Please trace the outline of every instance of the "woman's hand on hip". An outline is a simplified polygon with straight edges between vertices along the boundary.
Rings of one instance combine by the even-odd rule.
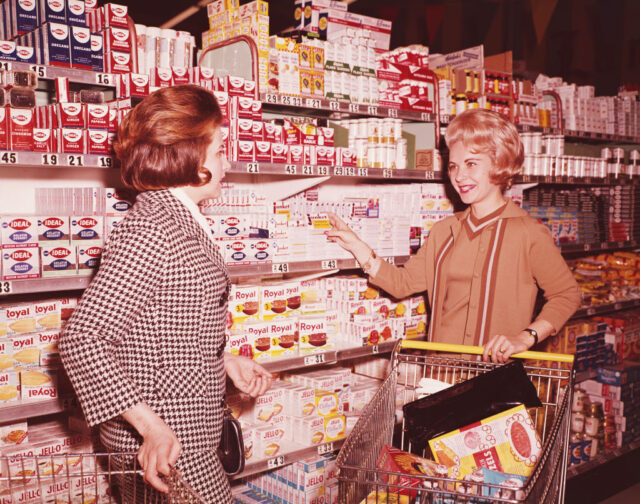
[[[173,430],[145,403],[140,403],[121,415],[136,429],[143,439],[142,445],[138,451],[137,458],[139,463],[144,471],[144,480],[158,490],[165,493],[169,491],[168,485],[161,479],[160,475],[169,476],[172,467],[180,455],[182,448]]]
[[[483,360],[500,363],[504,363],[508,361],[511,355],[528,350],[532,346],[534,342],[533,336],[529,333],[524,331],[512,337],[508,338],[503,335],[497,335],[490,340],[484,347]]]
[[[227,374],[231,379],[238,390],[250,395],[252,397],[256,397],[266,392],[270,387],[273,379],[271,374],[263,367],[254,361],[246,357],[225,353],[225,369]]]

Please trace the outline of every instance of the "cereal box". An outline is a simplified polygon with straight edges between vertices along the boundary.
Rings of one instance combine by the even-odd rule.
[[[91,275],[98,269],[103,248],[101,244],[93,244],[95,245],[83,246],[77,246],[78,270],[78,274],[85,275]]]
[[[541,453],[542,446],[526,408],[520,405],[470,425],[435,438],[428,442],[436,460],[449,468],[449,476],[460,479],[479,468],[483,468],[525,476],[530,476]]]

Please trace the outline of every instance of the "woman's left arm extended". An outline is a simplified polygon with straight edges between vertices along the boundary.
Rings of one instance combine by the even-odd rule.
[[[237,389],[253,397],[264,394],[270,387],[272,382],[272,376],[266,369],[254,361],[246,357],[225,353],[224,356],[226,373],[232,380]]]

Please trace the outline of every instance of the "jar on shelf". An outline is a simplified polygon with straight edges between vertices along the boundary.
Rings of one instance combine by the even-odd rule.
[[[585,404],[587,400],[587,395],[585,391],[580,388],[574,389],[572,408],[572,412],[578,412],[582,413],[585,409]]]
[[[598,436],[601,432],[602,423],[604,416],[603,411],[602,404],[598,402],[592,402],[590,406],[585,417],[584,428],[584,434],[594,437]]]
[[[604,451],[614,451],[617,447],[616,430],[615,419],[613,415],[608,415],[604,417],[603,427],[604,425]]]
[[[582,461],[583,441],[583,437],[582,433],[572,433],[570,437],[570,442],[569,465],[576,465],[581,463]]]
[[[574,433],[583,433],[585,426],[585,417],[584,413],[575,411],[577,412],[572,412],[571,421],[571,431]]]
[[[457,94],[455,100],[455,107],[456,115],[458,115],[462,113],[467,110],[468,103],[467,96],[464,94]]]

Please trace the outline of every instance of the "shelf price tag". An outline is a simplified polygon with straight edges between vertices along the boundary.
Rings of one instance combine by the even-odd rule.
[[[321,176],[327,176],[329,173],[329,168],[326,166],[318,166],[317,169],[317,174]]]
[[[274,94],[266,94],[265,98],[265,102],[268,103],[278,104],[278,95]]]
[[[384,179],[385,178],[392,178],[393,176],[393,170],[389,168],[384,168],[382,174]]]
[[[359,104],[355,103],[350,103],[349,106],[349,112],[356,113],[360,113],[360,108]]]
[[[12,67],[11,62],[5,61],[0,61],[0,68],[1,70],[10,71]]]
[[[318,99],[307,98],[306,101],[306,107],[310,108],[319,109],[321,108],[321,101]]]
[[[391,256],[387,257],[385,257],[384,260],[390,264],[393,265],[395,264],[395,257]]]
[[[99,156],[98,159],[98,166],[102,168],[109,168],[113,167],[113,159],[109,156]]]
[[[344,175],[347,176],[355,176],[356,171],[354,167],[345,167],[345,171]]]
[[[321,268],[324,270],[338,269],[338,264],[337,260],[333,259],[329,260],[323,260],[321,263]]]
[[[325,354],[323,353],[318,353],[320,354],[315,354],[307,356],[304,357],[304,365],[307,366],[321,364],[325,362],[326,361]]]
[[[285,457],[281,455],[281,456],[276,457],[268,460],[267,463],[267,468],[270,469],[275,469],[277,468],[285,465]]]
[[[620,310],[622,308],[622,304],[620,303],[614,303],[614,309],[616,310]]]
[[[436,172],[427,170],[426,172],[425,170],[425,179],[428,180],[435,180],[436,176]]]
[[[291,175],[295,175],[297,171],[297,168],[295,164],[289,164],[285,166],[285,173]]]
[[[28,68],[32,71],[35,72],[38,78],[46,78],[47,76],[47,70],[46,66],[40,65],[32,65]]]
[[[369,115],[378,115],[378,108],[375,106],[368,106],[367,111]]]
[[[110,85],[114,84],[113,79],[111,74],[107,73],[96,73],[96,84],[101,85]]]
[[[379,345],[373,345],[371,348],[372,354],[378,354],[380,350],[379,347]]]
[[[323,455],[327,454],[332,453],[335,451],[334,444],[331,442],[323,444],[322,444],[318,446],[318,455]]]
[[[42,154],[41,159],[41,163],[44,165],[53,166],[57,166],[59,163],[59,158],[58,154],[50,154],[46,153],[48,154]]]
[[[421,115],[421,120],[424,122],[429,122],[430,120],[430,114],[425,112],[422,112]]]
[[[67,163],[69,166],[73,166],[80,167],[85,166],[84,157],[83,155],[68,155],[67,158]]]
[[[303,103],[301,97],[291,96],[281,96],[281,104],[285,105],[301,107]]]
[[[593,308],[589,308],[586,310],[586,314],[589,316],[591,316],[595,314],[596,312],[597,311]]]
[[[334,176],[340,176],[344,175],[344,168],[340,166],[335,166],[334,169]]]
[[[256,174],[260,172],[259,165],[258,163],[247,163],[247,173],[251,173]]]
[[[368,175],[368,168],[358,168],[358,176],[361,177],[367,177]]]
[[[329,109],[333,111],[339,111],[340,109],[340,104],[338,101],[332,100],[333,101],[329,101]]]
[[[16,152],[1,152],[0,155],[0,164],[3,164],[14,165],[18,163],[18,156]]]
[[[12,293],[13,292],[12,283],[11,281],[2,281],[4,282],[0,282],[0,295],[8,295]]]
[[[590,251],[591,247],[591,244],[587,243],[585,243],[583,248],[585,252],[586,251]]]
[[[272,265],[272,273],[288,273],[289,271],[289,264],[287,263],[275,263],[273,264]]]
[[[393,118],[397,118],[398,116],[398,111],[397,109],[389,108],[387,111],[388,117]]]
[[[314,166],[312,165],[303,165],[302,168],[302,173],[305,175],[314,175]]]

